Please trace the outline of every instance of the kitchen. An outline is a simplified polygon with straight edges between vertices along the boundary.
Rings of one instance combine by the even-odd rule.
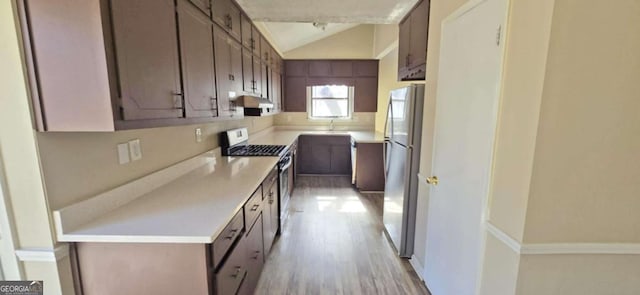
[[[633,63],[619,61],[627,55],[601,55],[621,48],[638,53],[633,1],[584,7],[567,0],[381,1],[364,6],[357,1],[330,1],[124,0],[11,0],[1,4],[2,76],[3,95],[0,122],[0,231],[11,234],[0,236],[2,280],[44,280],[44,294],[300,294],[313,293],[404,294],[603,294],[615,287],[619,294],[634,294],[640,287],[631,277],[638,272],[634,219],[624,212],[640,204],[630,201],[636,186],[621,176],[635,173],[631,166],[608,171],[621,181],[603,187],[620,192],[611,203],[572,201],[599,197],[586,185],[600,168],[632,157],[627,147],[634,142],[634,84],[622,78],[640,76]],[[622,32],[597,47],[578,46],[596,10],[602,27]],[[571,128],[574,122],[590,123],[594,117],[601,124],[592,127],[604,134],[625,134],[604,145]],[[591,71],[577,70],[575,65],[593,65],[630,87],[610,88],[611,83],[588,83]],[[614,111],[598,107],[596,94],[607,88],[616,104],[627,106]],[[575,170],[593,150],[614,150],[579,171]],[[578,173],[571,187],[552,190],[565,175]],[[589,89],[576,96],[564,89]],[[563,75],[580,76],[581,80],[564,80]],[[626,36],[630,42],[620,42],[616,36]]]

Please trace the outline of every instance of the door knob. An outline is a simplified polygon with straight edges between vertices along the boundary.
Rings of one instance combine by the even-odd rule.
[[[426,180],[427,183],[432,185],[437,186],[439,182],[439,181],[437,176],[430,176],[432,177],[427,177]]]

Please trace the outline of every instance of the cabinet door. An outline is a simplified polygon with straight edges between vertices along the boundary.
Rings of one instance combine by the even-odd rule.
[[[272,99],[271,90],[269,86],[269,80],[273,78],[270,77],[270,72],[268,69],[267,65],[263,62],[261,62],[261,77],[260,81],[261,87],[261,93],[263,98],[267,98]]]
[[[308,62],[308,68],[309,68],[308,72],[310,77],[330,77],[331,75],[331,62],[326,60],[313,60]]]
[[[229,13],[229,7],[231,4],[229,0],[212,0],[211,6],[212,14],[211,16],[213,21],[215,22],[226,30],[228,30],[230,26],[229,23],[229,19],[231,15]]]
[[[377,77],[378,75],[378,61],[376,60],[361,60],[357,61],[354,61],[354,76],[359,77]]]
[[[231,71],[230,46],[227,41],[228,36],[226,32],[217,26],[213,26],[215,51],[216,75],[218,95],[218,99],[217,103],[218,107],[218,115],[221,117],[229,117],[232,113],[232,109],[230,103],[229,91],[231,91],[232,74]]]
[[[253,73],[254,67],[253,63],[252,54],[248,49],[242,47],[242,58],[243,80],[243,91],[251,93],[255,91],[254,77]]]
[[[353,75],[353,62],[349,60],[347,61],[331,61],[331,72],[333,77],[352,77]]]
[[[260,59],[257,57],[253,56],[252,58],[253,66],[253,73],[254,93],[260,95],[262,94],[262,70],[261,66],[262,66]]]
[[[251,25],[252,33],[252,44],[253,54],[259,59],[261,59],[262,52],[261,43],[261,38],[262,38],[261,34],[257,28],[253,25]]]
[[[241,33],[241,10],[235,3],[231,2],[228,7],[229,7],[228,11],[230,16],[228,19],[229,25],[229,31],[228,31],[230,36],[239,41],[240,41],[242,36]]]
[[[185,103],[185,111],[187,117],[212,117],[217,115],[217,100],[216,89],[212,24],[208,17],[196,8],[188,3],[184,0],[178,1],[178,14],[180,33],[181,56]]]
[[[351,171],[352,167],[351,162],[351,148],[349,144],[344,144],[340,145],[330,145],[331,155],[330,161],[331,163],[331,168],[329,173],[335,175],[351,175]]]
[[[243,89],[243,62],[242,47],[240,43],[234,40],[230,39],[228,41],[230,48],[231,78],[230,91],[234,92],[230,97],[235,98]]]
[[[409,65],[408,57],[411,40],[411,15],[409,15],[404,21],[399,24],[399,35],[398,58],[398,80],[401,80],[404,76],[407,69]]]
[[[306,77],[286,77],[284,85],[284,99],[283,97],[285,111],[292,112],[306,112]]]
[[[278,181],[271,183],[266,194],[265,203],[263,207],[264,217],[264,230],[263,234],[264,248],[265,257],[268,255],[272,246],[279,227],[278,201],[277,186]]]
[[[422,0],[418,6],[411,12],[410,22],[411,22],[409,53],[409,68],[425,64],[426,62],[426,56],[428,35],[429,13],[429,0]]]
[[[124,120],[143,119],[177,118],[183,117],[182,92],[180,81],[180,73],[174,1],[170,0],[111,0],[111,8],[113,28],[123,111]]]
[[[241,42],[243,46],[252,50],[253,48],[252,43],[253,45],[253,41],[252,34],[253,26],[251,22],[247,16],[243,14],[241,14]]]
[[[211,12],[210,7],[211,4],[209,0],[189,0],[190,2],[198,8],[199,8],[201,12],[204,12],[207,16],[211,16]]]
[[[308,74],[308,61],[302,60],[289,60],[284,63],[285,67],[285,75],[288,76],[293,76],[306,77]]]
[[[376,112],[377,110],[378,82],[378,78],[374,77],[355,78],[354,101],[354,112]]]
[[[242,292],[238,294],[252,294],[256,287],[262,270],[264,265],[265,252],[263,242],[263,233],[264,229],[263,220],[264,218],[261,214],[253,225],[249,230],[246,237],[246,246],[247,274],[241,288]]]

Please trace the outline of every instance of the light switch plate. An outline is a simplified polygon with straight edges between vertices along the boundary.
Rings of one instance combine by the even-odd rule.
[[[202,142],[202,129],[200,128],[196,128],[195,131],[195,138],[197,143],[198,143]]]
[[[140,160],[142,157],[142,153],[141,149],[140,140],[139,139],[135,139],[130,141],[129,142],[129,149],[131,160],[134,161]]]
[[[126,164],[130,162],[129,149],[129,144],[127,143],[122,143],[117,145],[118,157],[120,166],[121,165]]]

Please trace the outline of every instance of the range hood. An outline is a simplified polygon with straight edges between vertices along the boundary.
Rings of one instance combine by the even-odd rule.
[[[242,106],[246,109],[247,108],[273,108],[274,106],[273,102],[265,98],[247,95],[243,95],[238,97],[237,96],[236,103],[238,106]]]
[[[274,113],[274,104],[269,99],[248,95],[243,95],[236,98],[236,105],[244,107],[244,116],[262,116],[269,115]]]

